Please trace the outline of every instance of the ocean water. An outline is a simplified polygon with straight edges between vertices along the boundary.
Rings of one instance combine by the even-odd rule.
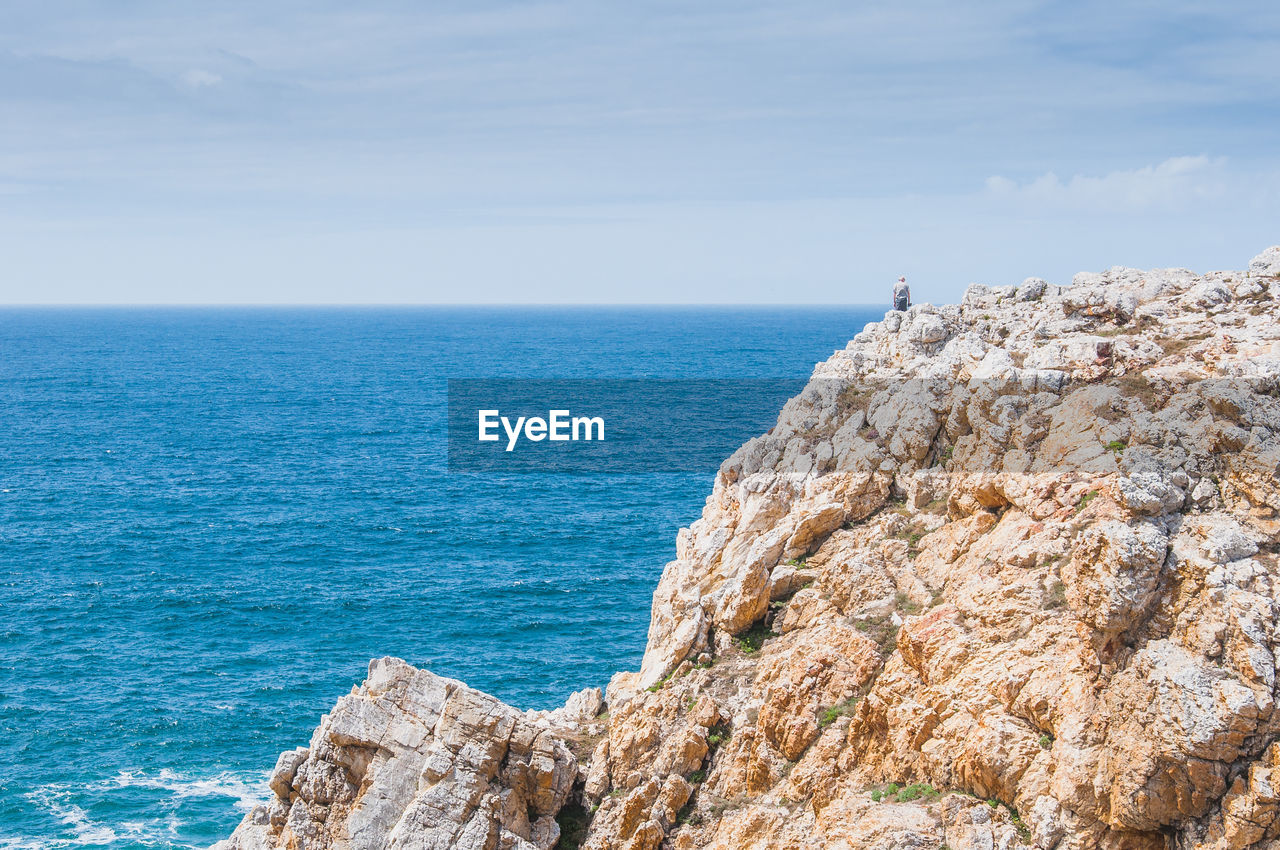
[[[553,707],[575,689],[604,684],[615,670],[636,668],[643,650],[650,597],[679,527],[697,519],[716,468],[605,475],[450,475],[445,464],[445,383],[452,377],[632,378],[779,377],[802,385],[810,370],[881,312],[865,308],[763,309],[308,309],[0,310],[0,848],[201,848],[226,835],[265,790],[265,777],[279,751],[305,743],[322,713],[364,675],[369,657],[394,654],[528,708]]]

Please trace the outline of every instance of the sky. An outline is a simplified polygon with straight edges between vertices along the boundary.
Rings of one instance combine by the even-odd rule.
[[[1280,235],[1280,5],[1274,2],[988,0],[978,5],[941,0],[738,2],[415,2],[76,0],[0,3],[0,304],[424,303],[880,303],[899,273],[907,276],[917,300],[955,301],[968,283],[1011,284],[1031,275],[1066,284],[1075,272],[1113,266],[1239,269]]]

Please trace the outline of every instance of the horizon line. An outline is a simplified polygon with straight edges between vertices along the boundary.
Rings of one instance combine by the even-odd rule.
[[[814,308],[880,308],[879,304],[860,302],[635,302],[191,302],[99,302],[37,303],[14,302],[0,304],[0,310],[54,309],[272,309],[289,308],[312,309],[411,309],[432,308],[455,309],[558,309],[647,308],[663,309],[684,308],[758,308],[762,309],[785,308],[803,309]]]

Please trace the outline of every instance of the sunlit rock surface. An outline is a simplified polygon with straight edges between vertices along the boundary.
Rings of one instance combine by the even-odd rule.
[[[1280,503],[1280,248],[1271,248],[1239,272],[1113,269],[1058,287],[1033,278],[1016,287],[970,287],[959,306],[919,305],[870,325],[822,365],[770,433],[749,442],[722,466],[700,519],[681,533],[654,595],[647,649],[639,672],[616,674],[601,705],[598,693],[577,694],[558,712],[520,712],[473,690],[390,659],[373,663],[367,684],[339,702],[305,749],[284,754],[271,780],[276,800],[245,818],[229,847],[589,848],[1143,848],[1280,848],[1280,719],[1275,710]]]

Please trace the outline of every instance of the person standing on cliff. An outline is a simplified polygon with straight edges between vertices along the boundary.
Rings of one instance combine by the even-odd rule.
[[[906,281],[905,276],[900,276],[893,288],[893,309],[897,311],[906,311],[909,307],[911,302],[910,297],[910,291]]]

